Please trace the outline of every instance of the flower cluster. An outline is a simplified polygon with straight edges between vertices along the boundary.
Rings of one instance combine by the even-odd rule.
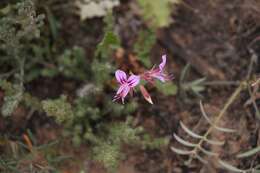
[[[114,101],[120,99],[121,99],[122,103],[124,103],[124,100],[128,93],[132,94],[135,87],[137,87],[140,82],[141,78],[142,79],[151,84],[154,84],[155,79],[162,81],[160,82],[165,82],[171,80],[172,77],[164,72],[164,68],[166,64],[166,55],[162,55],[162,61],[156,69],[155,65],[151,70],[146,71],[142,74],[138,75],[133,75],[133,74],[128,77],[126,73],[125,72],[121,70],[116,70],[115,75],[116,79],[120,86],[119,87],[116,94],[113,99]],[[140,90],[143,96],[149,103],[153,104],[152,100],[149,93],[148,92],[143,85],[140,85]]]

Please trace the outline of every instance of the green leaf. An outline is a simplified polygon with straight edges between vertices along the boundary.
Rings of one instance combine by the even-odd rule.
[[[196,147],[197,144],[193,143],[190,142],[183,139],[176,134],[174,133],[173,135],[176,140],[180,143],[188,147]]]
[[[163,82],[156,81],[155,84],[156,88],[165,95],[169,96],[172,95],[176,95],[177,91],[177,86],[171,82],[161,83]]]
[[[106,32],[102,41],[98,44],[97,49],[95,53],[95,56],[98,57],[98,55],[101,55],[101,58],[106,58],[111,54],[112,50],[120,46],[120,41],[117,35],[116,36],[113,32],[109,31],[107,32]]]
[[[243,170],[235,167],[226,162],[225,162],[221,160],[218,161],[220,165],[228,170],[235,172],[239,172],[243,173],[247,171],[248,170]]]
[[[252,149],[248,151],[237,155],[237,158],[240,158],[249,157],[259,152],[260,152],[260,146],[257,147]]]
[[[142,10],[143,16],[144,19],[150,21],[151,21],[151,25],[156,28],[168,26],[171,22],[171,17],[170,19],[171,11],[171,4],[176,3],[174,4],[180,3],[180,0],[137,0],[138,3]]]
[[[50,99],[42,101],[42,106],[44,111],[46,112],[48,116],[52,116],[55,117],[55,118],[58,123],[71,122],[69,121],[73,120],[74,114],[71,104],[68,102],[66,96],[63,95],[59,98],[54,100],[50,100]]]
[[[191,155],[192,153],[192,151],[189,151],[176,148],[172,146],[171,149],[172,151],[180,155]]]
[[[10,116],[13,112],[18,106],[18,105],[22,99],[22,92],[18,92],[17,94],[9,96],[6,96],[4,99],[4,103],[2,107],[2,115],[5,117]]]
[[[4,80],[1,80],[0,83],[0,88],[2,88],[5,92],[4,102],[1,109],[1,112],[4,117],[10,116],[13,112],[18,106],[22,99],[23,95],[23,88],[19,85],[13,85],[10,83]]]
[[[55,41],[58,37],[58,30],[59,24],[52,12],[47,5],[46,7],[45,5],[45,10],[47,14],[48,21],[49,23],[52,36],[54,39]]]
[[[11,11],[12,7],[9,3],[6,7],[0,9],[0,14],[6,15],[7,14]]]
[[[222,145],[225,143],[222,141],[212,140],[208,139],[203,136],[199,135],[195,133],[186,126],[181,122],[180,121],[181,128],[188,134],[192,137],[195,138],[199,139],[203,139],[204,140],[210,144],[215,145]]]
[[[149,67],[152,65],[149,57],[150,53],[151,50],[156,41],[156,37],[154,31],[148,29],[148,30],[141,31],[139,34],[137,41],[134,46],[134,50],[137,54],[137,56],[138,60],[142,62],[144,66]]]

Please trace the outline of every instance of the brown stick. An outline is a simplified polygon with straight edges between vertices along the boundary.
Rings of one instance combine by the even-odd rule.
[[[174,36],[169,32],[171,31],[163,30],[161,33],[159,30],[158,34],[158,38],[160,43],[165,47],[172,53],[175,54],[179,54],[179,58],[180,57],[188,63],[198,72],[202,75],[205,76],[215,79],[222,80],[226,80],[225,74],[220,70],[215,68],[207,62],[200,57],[198,55],[194,54],[188,50],[183,51],[182,49],[186,46],[185,45],[183,41],[180,40],[182,39],[174,38]]]

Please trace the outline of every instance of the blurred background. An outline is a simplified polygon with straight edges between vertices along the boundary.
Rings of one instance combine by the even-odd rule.
[[[259,106],[260,102],[259,83],[260,66],[259,62],[260,40],[260,2],[255,0],[100,0],[1,0],[0,7],[0,171],[4,173],[117,173],[193,173],[256,172],[260,165],[259,152],[260,139],[259,124],[260,117]],[[141,74],[159,65],[163,54],[168,55],[164,71],[173,76],[172,80],[165,82],[156,81],[152,84],[142,81],[153,102],[149,103],[143,98],[142,91],[138,88],[126,97],[125,104],[113,100],[119,86],[115,77],[115,70],[120,69],[129,74]]]

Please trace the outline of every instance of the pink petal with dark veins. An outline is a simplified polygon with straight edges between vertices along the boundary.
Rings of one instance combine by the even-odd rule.
[[[131,75],[128,79],[127,81],[129,86],[130,87],[134,87],[139,84],[140,80],[140,76],[135,75]]]
[[[121,84],[125,83],[127,80],[127,76],[125,72],[121,70],[117,70],[115,73],[115,76],[118,82]]]

